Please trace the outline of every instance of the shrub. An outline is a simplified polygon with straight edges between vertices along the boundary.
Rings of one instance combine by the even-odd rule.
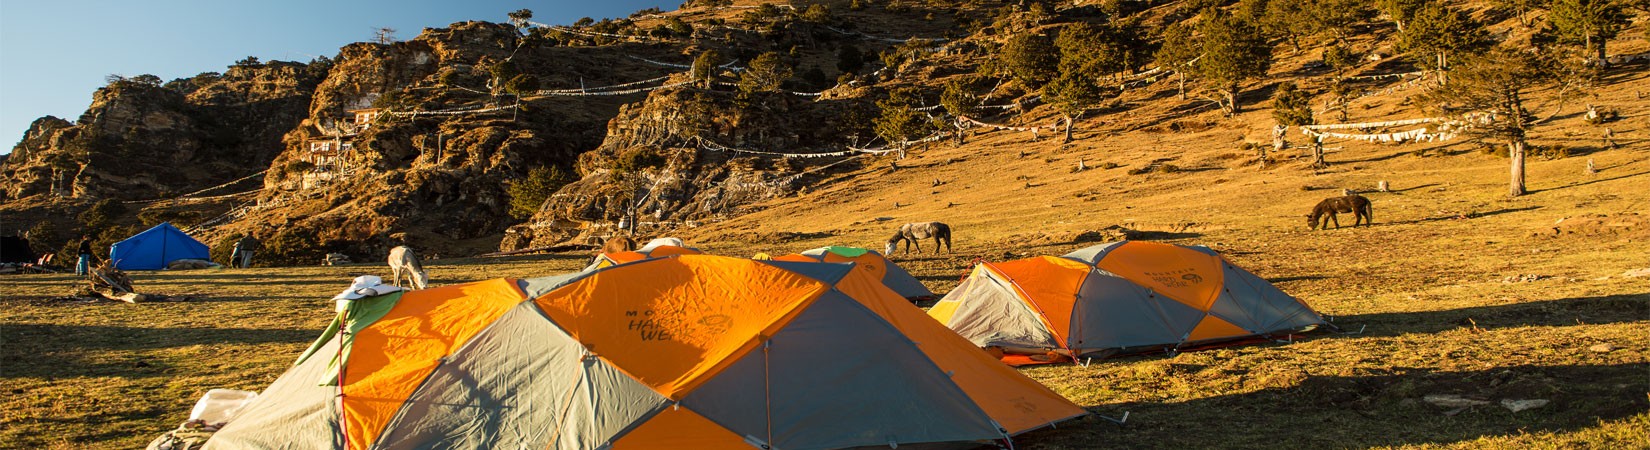
[[[666,158],[652,149],[644,147],[636,147],[621,153],[617,158],[614,164],[614,171],[621,173],[629,173],[665,166]]]
[[[163,222],[169,222],[180,228],[191,226],[202,221],[205,214],[201,211],[191,211],[157,210],[155,211],[142,211],[138,213],[138,217],[145,226],[152,226],[157,225]]]
[[[211,260],[227,266],[234,264],[230,259],[234,245],[243,235],[239,233],[235,233],[221,239],[209,246],[209,253]]]
[[[262,248],[254,256],[254,264],[259,266],[272,265],[314,265],[323,258],[326,252],[325,248],[311,231],[300,229],[285,229],[274,236],[262,240]],[[224,259],[227,261],[227,252]]]
[[[555,166],[542,166],[532,169],[525,178],[510,182],[506,189],[508,195],[510,199],[510,215],[519,219],[528,218],[535,214],[542,205],[552,194],[571,181],[566,172]]]
[[[128,211],[127,207],[119,201],[114,199],[103,199],[89,209],[79,214],[78,218],[82,225],[82,229],[91,234],[104,235],[103,229],[112,226],[118,217],[125,215]]]
[[[37,223],[26,231],[26,235],[30,242],[35,251],[41,251],[54,243],[58,242],[60,238],[55,225],[49,220],[44,220]]]
[[[845,73],[852,72],[859,72],[864,66],[864,55],[858,48],[852,45],[845,45],[838,50],[837,55],[838,60],[836,66],[838,70]]]

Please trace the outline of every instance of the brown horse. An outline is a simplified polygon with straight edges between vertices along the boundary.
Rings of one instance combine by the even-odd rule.
[[[1354,228],[1361,223],[1367,226],[1373,224],[1371,203],[1367,198],[1354,194],[1340,197],[1333,197],[1322,200],[1314,207],[1312,213],[1306,216],[1309,229],[1315,230],[1319,228],[1320,224],[1327,228],[1328,223],[1333,222],[1336,228],[1339,228],[1337,213],[1355,213]]]
[[[922,222],[920,223],[908,223],[901,226],[885,245],[885,255],[891,255],[898,247],[900,241],[906,241],[905,253],[909,254],[911,246],[915,245],[920,255],[921,249],[918,240],[932,237],[935,241],[935,250],[937,254],[943,241],[947,252],[951,253],[951,231],[949,225],[939,222]]]

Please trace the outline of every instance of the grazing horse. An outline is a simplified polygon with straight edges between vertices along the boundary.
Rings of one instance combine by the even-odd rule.
[[[411,285],[417,289],[427,289],[428,277],[426,271],[422,268],[420,260],[411,248],[407,246],[398,246],[391,249],[388,259],[388,263],[392,271],[393,284],[399,286],[404,273]]]
[[[1372,210],[1370,201],[1364,197],[1354,194],[1341,197],[1333,197],[1322,200],[1314,207],[1312,213],[1306,216],[1309,229],[1316,230],[1322,225],[1327,229],[1328,223],[1333,222],[1336,228],[1339,228],[1337,213],[1355,213],[1354,228],[1360,223],[1367,225],[1372,225]]]
[[[918,240],[932,237],[935,241],[935,250],[937,254],[943,241],[947,253],[951,253],[951,231],[949,226],[940,222],[921,222],[903,224],[886,243],[884,254],[889,256],[895,251],[902,240],[906,242],[905,253],[909,254],[911,246],[915,245],[920,255],[921,249]]]

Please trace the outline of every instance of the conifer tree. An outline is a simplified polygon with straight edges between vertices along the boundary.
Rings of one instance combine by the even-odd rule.
[[[891,91],[888,97],[875,102],[881,113],[873,122],[875,132],[882,138],[900,150],[900,156],[904,157],[904,151],[908,141],[925,132],[930,123],[923,114],[912,107],[920,100],[917,93],[907,87]]]
[[[534,167],[525,178],[511,181],[506,188],[510,206],[509,214],[513,217],[523,219],[530,217],[536,213],[542,205],[552,194],[570,181],[570,177],[558,167],[550,166]]]
[[[690,73],[692,80],[703,83],[703,88],[710,89],[714,75],[720,65],[725,63],[724,59],[721,53],[711,48],[700,54],[695,60],[691,68]]]
[[[1103,92],[1096,84],[1096,80],[1082,75],[1078,72],[1064,72],[1052,82],[1043,88],[1043,98],[1062,115],[1064,132],[1064,141],[1069,143],[1072,139],[1073,121],[1104,98]]]
[[[532,10],[523,8],[519,10],[508,13],[507,16],[513,25],[519,28],[525,28],[533,16]]]
[[[1485,42],[1479,34],[1481,27],[1464,12],[1439,3],[1428,3],[1415,11],[1404,30],[1399,35],[1398,48],[1411,54],[1416,63],[1424,68],[1438,71],[1440,83],[1448,81],[1445,72],[1449,67],[1449,60],[1452,54],[1481,48]]]
[[[1450,83],[1427,94],[1423,99],[1431,108],[1455,118],[1456,122],[1466,126],[1465,132],[1502,140],[1507,146],[1510,163],[1510,196],[1519,196],[1527,193],[1525,185],[1525,167],[1526,139],[1534,123],[1532,115],[1524,108],[1527,93],[1552,83],[1554,79],[1546,64],[1530,53],[1511,48],[1497,47],[1481,54],[1469,54],[1452,74]]]
[[[775,52],[766,52],[751,60],[746,69],[740,73],[738,87],[741,92],[747,94],[759,92],[771,92],[779,90],[782,83],[793,75],[793,68],[787,63]]]
[[[1400,33],[1407,29],[1406,25],[1416,13],[1420,9],[1424,6],[1430,4],[1432,0],[1377,0],[1375,3],[1376,8],[1389,17],[1393,22]]]
[[[1287,127],[1295,127],[1315,124],[1314,114],[1310,106],[1311,93],[1298,89],[1295,83],[1291,81],[1285,81],[1277,87],[1273,97],[1273,107],[1272,116],[1278,124]],[[1327,167],[1322,147],[1315,138],[1311,146],[1313,153],[1312,167]]]
[[[1629,18],[1623,10],[1623,4],[1616,0],[1554,0],[1549,18],[1559,35],[1571,41],[1581,43],[1583,53],[1592,52],[1592,56],[1602,68],[1606,64],[1606,41],[1616,36],[1629,22]]]
[[[1175,71],[1178,81],[1178,97],[1182,100],[1186,99],[1185,90],[1185,83],[1186,73],[1191,70],[1190,66],[1201,54],[1202,49],[1200,43],[1193,34],[1191,28],[1177,23],[1167,28],[1162,36],[1162,43],[1154,56],[1158,64],[1166,69]]]
[[[972,79],[959,77],[946,82],[944,90],[941,96],[941,104],[953,118],[953,126],[956,132],[956,143],[961,146],[964,142],[963,118],[975,114],[981,101],[972,87]]]
[[[1235,99],[1243,83],[1251,79],[1264,76],[1270,68],[1272,48],[1256,26],[1242,19],[1218,9],[1210,9],[1202,13],[1204,18],[1198,29],[1202,56],[1192,67],[1197,76],[1212,85],[1223,97],[1222,106],[1229,116],[1241,110]]]
[[[1039,88],[1057,76],[1059,57],[1053,44],[1048,37],[1041,34],[1026,33],[1011,37],[998,55],[1002,64],[1015,78],[1030,88]]]

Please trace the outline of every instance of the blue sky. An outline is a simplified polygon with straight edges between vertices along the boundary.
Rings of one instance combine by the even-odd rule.
[[[532,9],[536,23],[569,24],[582,17],[623,17],[650,6],[675,11],[681,0],[527,1],[465,0],[333,0],[249,1],[225,0],[93,1],[79,0],[0,0],[0,153],[9,153],[34,119],[51,114],[74,122],[85,110],[95,89],[102,86],[107,75],[154,74],[167,81],[204,72],[220,72],[235,61],[252,55],[264,60],[308,61],[321,54],[332,58],[344,44],[369,40],[377,27],[395,28],[399,39],[413,38],[421,30],[467,20],[507,21],[506,13],[523,8]]]

